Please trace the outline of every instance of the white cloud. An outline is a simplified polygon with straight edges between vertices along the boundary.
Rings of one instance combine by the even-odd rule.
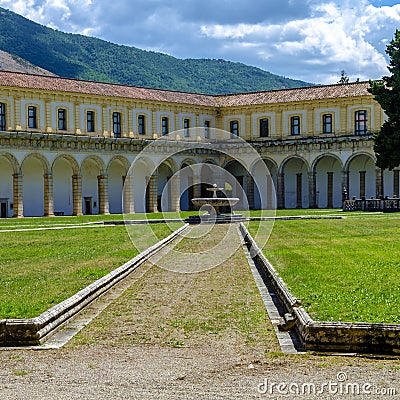
[[[35,21],[64,31],[95,36],[114,42],[167,53],[183,58],[223,58],[257,66],[275,73],[312,82],[325,83],[336,82],[340,76],[340,71],[344,69],[351,79],[361,79],[378,78],[387,72],[386,68],[385,49],[400,21],[400,4],[379,7],[380,2],[369,0],[321,0],[282,0],[278,2],[271,0],[201,0],[149,0],[145,2],[137,0],[120,0],[116,3],[103,0],[0,0],[0,6],[10,9]]]

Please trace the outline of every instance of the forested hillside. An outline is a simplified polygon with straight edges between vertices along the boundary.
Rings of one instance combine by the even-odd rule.
[[[61,32],[38,24],[10,11],[0,8],[0,49],[22,58],[59,76],[82,79],[183,91],[214,94],[232,93],[297,87],[310,85],[309,83],[288,79],[257,68],[224,60],[198,59],[180,59],[161,53],[147,51],[132,47],[119,45],[95,38]]]

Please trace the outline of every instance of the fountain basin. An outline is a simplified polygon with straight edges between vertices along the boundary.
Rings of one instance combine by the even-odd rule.
[[[220,215],[219,208],[222,207],[226,206],[230,206],[230,207],[238,203],[239,199],[240,198],[224,198],[210,197],[208,198],[194,198],[191,200],[194,205],[198,207],[209,205],[211,209],[209,213],[210,215],[217,214],[215,215]]]

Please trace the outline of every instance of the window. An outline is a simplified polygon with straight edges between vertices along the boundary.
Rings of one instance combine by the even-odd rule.
[[[145,123],[145,115],[138,115],[138,132],[140,135],[144,135],[146,134]]]
[[[87,123],[87,132],[95,132],[95,115],[94,111],[87,111],[87,119],[86,117]]]
[[[34,106],[29,106],[28,109],[28,127],[32,129],[36,129],[37,127],[37,108]]]
[[[184,135],[185,137],[189,137],[190,120],[188,119],[184,119],[183,123],[184,129]]]
[[[61,109],[58,109],[58,130],[65,130],[67,129],[66,112],[66,111],[67,110],[59,108]]]
[[[323,133],[324,133],[328,134],[333,133],[333,119],[332,114],[324,114],[322,118],[323,118]]]
[[[298,116],[293,116],[290,121],[291,123],[291,135],[300,135],[300,117]]]
[[[168,117],[162,117],[162,135],[168,135],[169,133],[169,121]]]
[[[205,138],[209,138],[210,136],[210,121],[208,120],[207,119],[204,123],[204,128]]]
[[[259,136],[262,137],[268,137],[269,135],[269,122],[267,118],[262,118],[264,119],[260,119],[259,126]]]
[[[113,116],[112,114],[113,120],[113,134],[115,138],[120,138],[121,136],[121,113],[117,112],[113,112]]]
[[[236,120],[232,120],[234,121],[230,121],[230,131],[231,135],[235,136],[239,136],[239,122]]]
[[[6,129],[6,107],[4,103],[0,103],[0,131],[5,131]]]
[[[355,135],[362,135],[366,134],[368,129],[367,124],[367,111],[365,110],[360,110],[355,112]]]

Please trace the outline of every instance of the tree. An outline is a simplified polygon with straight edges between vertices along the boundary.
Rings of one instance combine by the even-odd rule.
[[[375,138],[374,149],[377,159],[376,165],[383,169],[387,168],[391,170],[400,165],[400,30],[395,30],[394,38],[387,46],[386,51],[390,60],[388,69],[391,74],[390,76],[384,76],[381,81],[370,81],[370,85],[369,92],[373,94],[375,99],[381,106],[387,115],[387,119],[382,126],[379,132],[374,135]]]
[[[349,83],[349,77],[343,69],[341,72],[341,77],[339,81],[336,83],[341,84],[345,84]]]

